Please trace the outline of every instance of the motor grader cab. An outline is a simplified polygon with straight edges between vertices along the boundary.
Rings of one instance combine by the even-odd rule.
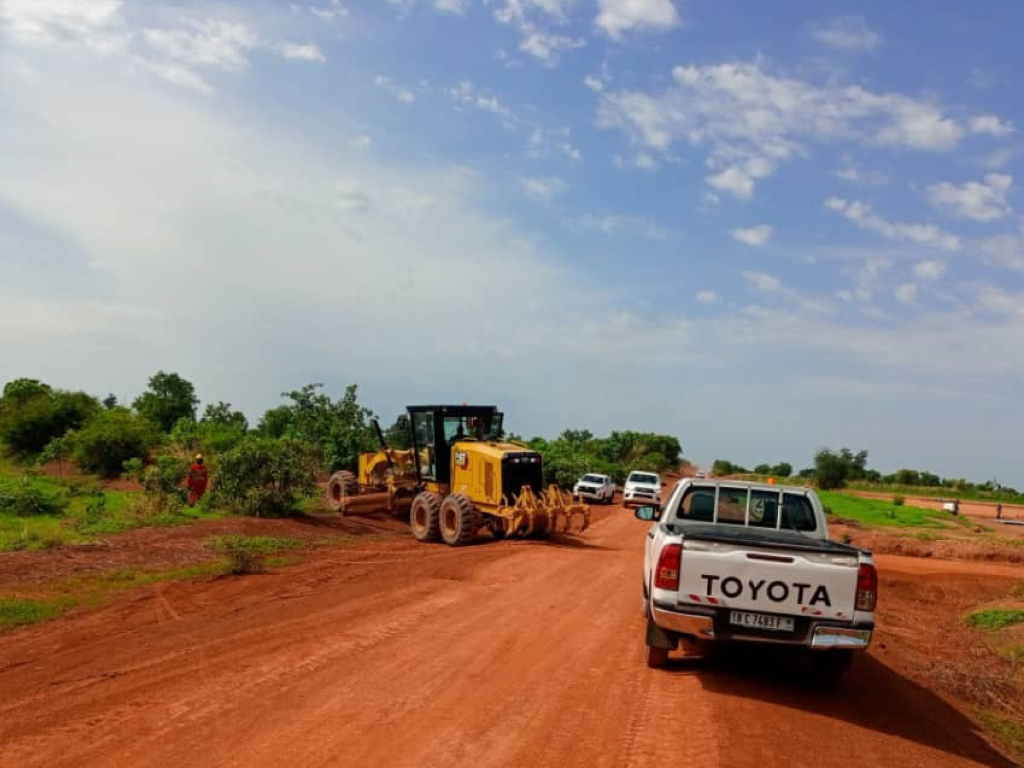
[[[497,538],[508,536],[544,536],[560,528],[568,531],[577,517],[580,532],[589,526],[589,507],[578,503],[554,485],[544,488],[541,456],[524,445],[503,440],[503,415],[495,406],[433,405],[408,407],[406,421],[411,448],[406,451],[389,450],[378,428],[383,450],[367,456],[384,457],[391,463],[384,475],[389,509],[402,513],[409,499],[410,525],[418,541],[441,541],[454,546],[467,544],[485,527]],[[360,478],[348,474],[342,483],[338,473],[331,479],[330,498],[343,500],[335,506],[344,512],[358,504],[372,488],[360,457]],[[368,466],[376,463],[367,457]]]

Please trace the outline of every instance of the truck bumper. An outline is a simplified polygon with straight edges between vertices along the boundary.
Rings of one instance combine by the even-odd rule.
[[[652,603],[650,607],[650,616],[654,624],[664,631],[701,640],[736,642],[752,642],[805,647],[815,650],[831,650],[835,649],[864,650],[870,645],[873,629],[872,625],[839,625],[826,622],[800,622],[798,630],[791,635],[776,635],[765,632],[757,634],[736,630],[727,624],[727,610],[689,611],[679,610]]]

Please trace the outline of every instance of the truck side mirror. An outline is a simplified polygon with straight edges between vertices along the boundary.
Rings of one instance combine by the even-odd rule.
[[[643,505],[636,508],[635,513],[635,517],[640,520],[649,522],[660,519],[661,511],[660,507],[656,505]]]

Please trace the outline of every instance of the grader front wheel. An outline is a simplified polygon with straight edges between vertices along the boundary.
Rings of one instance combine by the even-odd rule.
[[[437,541],[440,537],[440,511],[442,504],[440,495],[430,492],[422,492],[414,498],[410,511],[410,523],[414,537],[421,542],[430,542]]]
[[[481,524],[479,513],[471,500],[465,495],[461,493],[453,493],[448,496],[441,505],[440,514],[440,529],[441,537],[446,544],[453,546],[463,546],[474,539]]]
[[[344,513],[349,498],[358,494],[358,487],[355,475],[351,471],[341,470],[332,475],[328,482],[328,495],[329,503],[334,510]]]

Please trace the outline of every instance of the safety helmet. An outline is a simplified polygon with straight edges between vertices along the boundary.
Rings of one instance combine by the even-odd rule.
[[[193,459],[197,462],[202,462],[204,458],[202,453],[197,453]]]

